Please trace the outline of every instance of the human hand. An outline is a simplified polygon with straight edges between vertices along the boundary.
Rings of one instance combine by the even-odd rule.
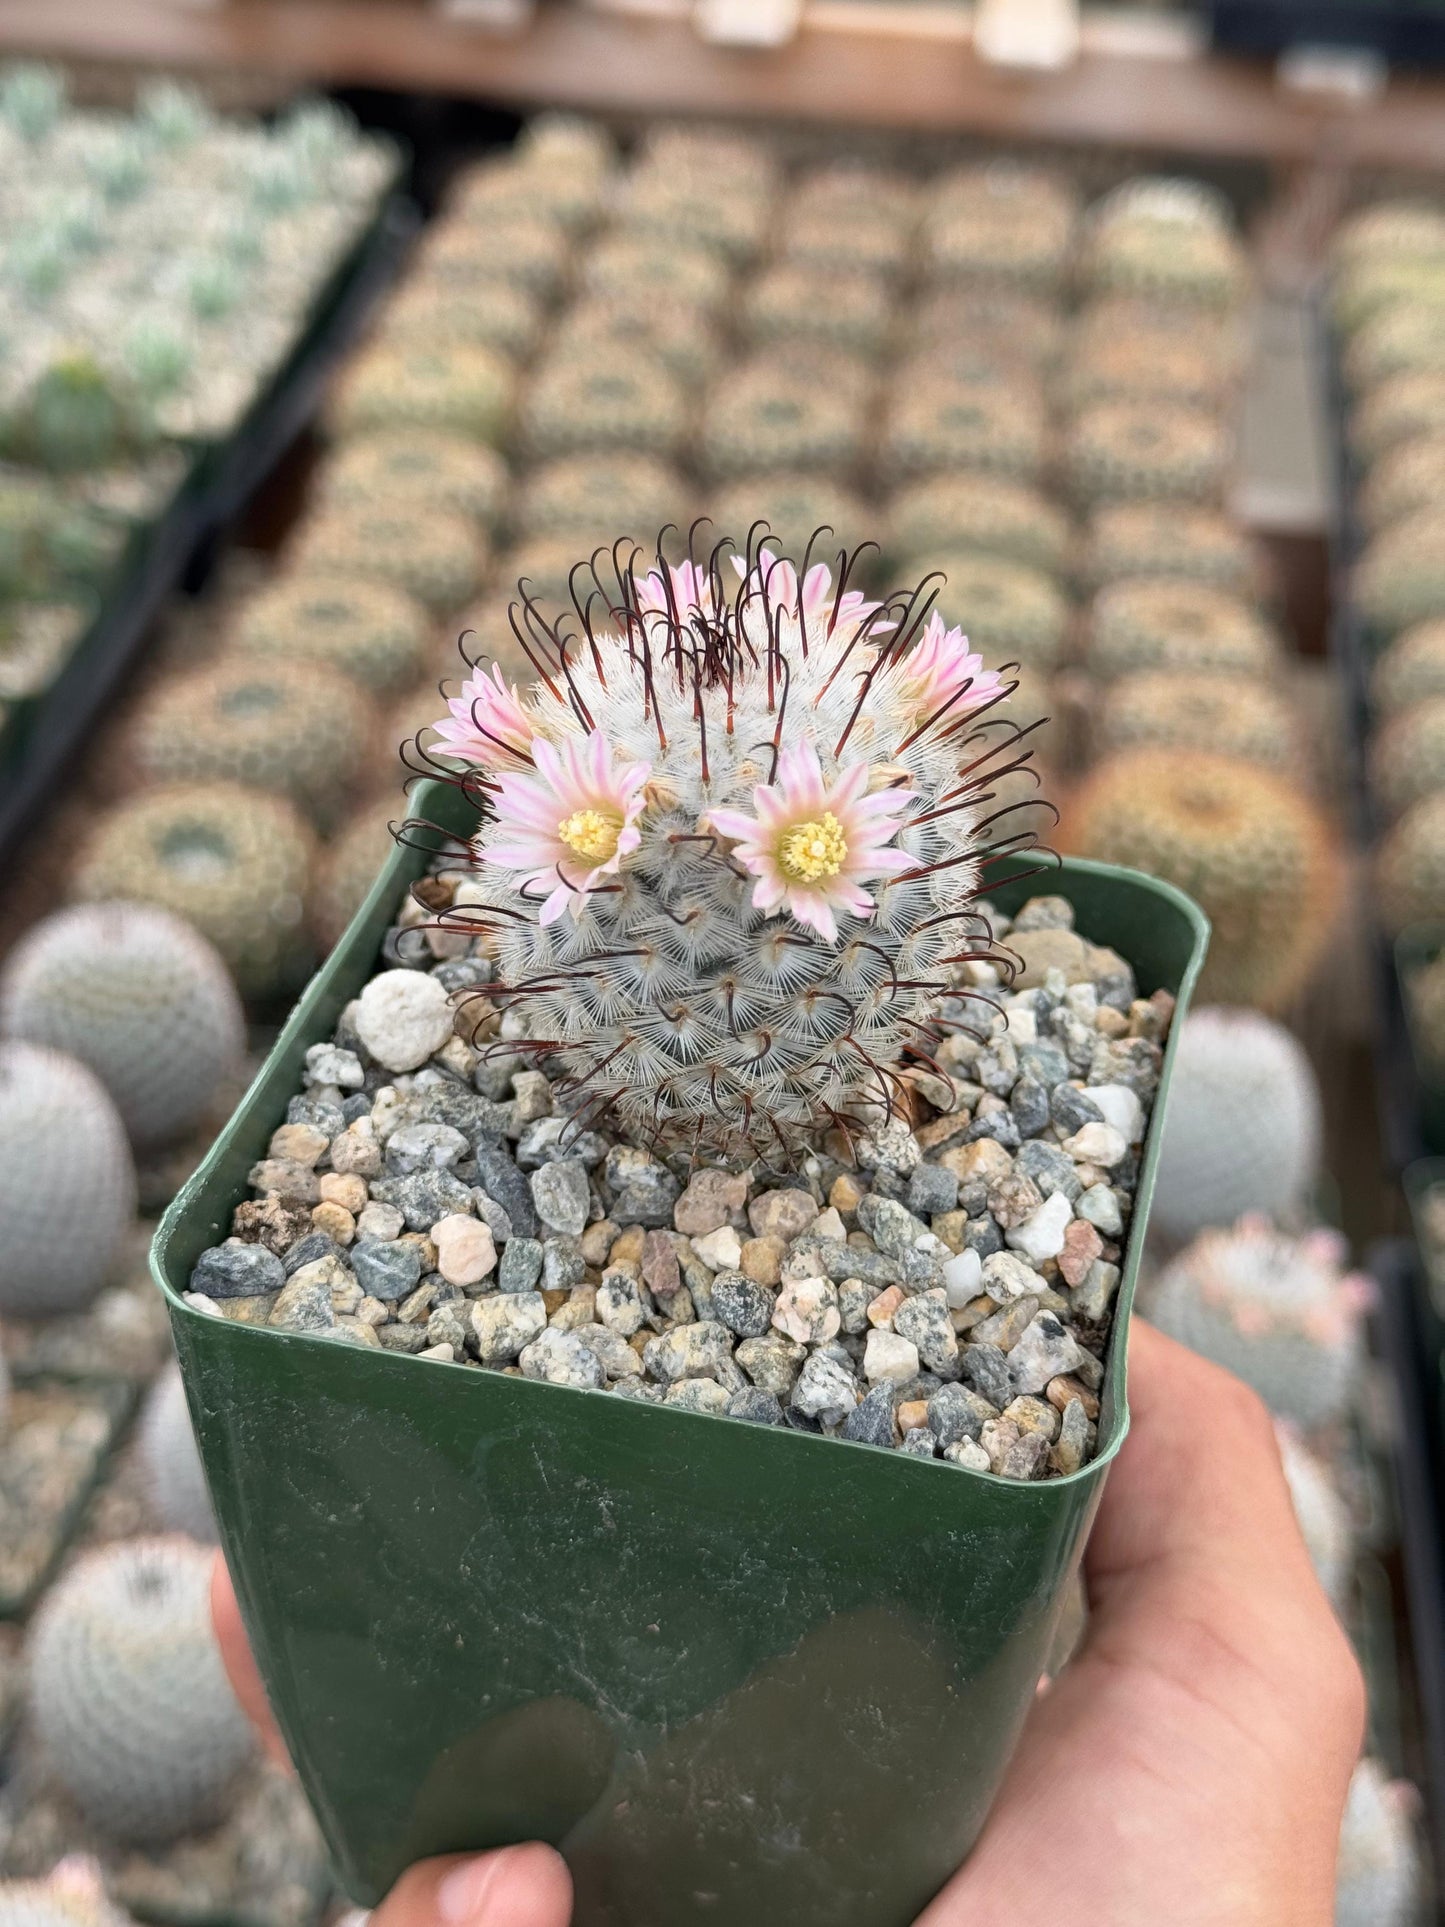
[[[1357,1662],[1312,1570],[1296,1523],[1270,1419],[1261,1402],[1235,1379],[1137,1320],[1130,1334],[1131,1431],[1110,1474],[1085,1559],[1091,1621],[1079,1653],[1037,1702],[981,1838],[969,1859],[915,1927],[999,1927],[1014,1920],[1088,1918],[1119,1927],[1329,1927],[1333,1921],[1336,1854],[1345,1795],[1362,1739],[1366,1701]]]
[[[1081,1651],[1038,1702],[975,1852],[915,1927],[1004,1927],[1016,1920],[1066,1918],[1079,1911],[1115,1927],[1330,1927],[1339,1821],[1364,1722],[1363,1689],[1355,1659],[1312,1571],[1293,1514],[1270,1421],[1260,1401],[1228,1375],[1137,1321],[1131,1332],[1130,1399],[1134,1425],[1110,1475],[1085,1559],[1092,1619]],[[376,1927],[567,1927],[572,1888],[563,1862],[536,1843],[481,1856],[428,1861],[410,1870],[372,1918]],[[284,1759],[223,1564],[218,1558],[212,1600],[221,1647],[237,1693],[276,1758]]]
[[[533,1842],[484,1854],[437,1857],[411,1866],[370,1918],[370,1927],[568,1927],[571,1913],[571,1880],[564,1862],[551,1847]],[[218,1554],[213,1570],[211,1593],[212,1614],[222,1657],[240,1704],[257,1729],[266,1752],[276,1763],[289,1767],[284,1745],[274,1722],[250,1648],[225,1562]]]

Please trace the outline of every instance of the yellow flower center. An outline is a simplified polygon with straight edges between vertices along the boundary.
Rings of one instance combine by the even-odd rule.
[[[784,834],[778,846],[777,859],[784,876],[792,884],[811,884],[839,873],[847,857],[847,845],[841,826],[832,812],[825,812],[821,818],[796,825]]]
[[[576,855],[596,865],[610,860],[615,855],[624,820],[620,812],[609,809],[584,809],[572,813],[558,824],[558,836]]]

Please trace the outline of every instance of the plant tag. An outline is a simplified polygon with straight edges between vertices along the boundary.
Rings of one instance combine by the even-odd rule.
[[[982,0],[975,17],[974,44],[981,59],[995,66],[1040,70],[1059,70],[1071,64],[1080,50],[1080,24],[1078,0]]]

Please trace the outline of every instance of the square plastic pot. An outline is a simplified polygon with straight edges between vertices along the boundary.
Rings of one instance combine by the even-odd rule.
[[[225,1321],[189,1308],[181,1297],[198,1254],[228,1234],[231,1213],[300,1079],[306,1047],[324,1038],[374,969],[382,936],[425,856],[398,848],[335,953],[304,996],[231,1124],[163,1221],[154,1249],[226,1554],[271,1702],[350,1895],[372,1905],[415,1857],[540,1837],[560,1845],[575,1872],[577,1927],[905,1927],[972,1847],[1027,1711],[1108,1470],[1126,1431],[1125,1341],[1173,1060],[1170,1048],[1143,1164],[1106,1375],[1096,1459],[1075,1475],[1026,1485],[896,1453]],[[1129,958],[1145,993],[1164,986],[1186,1006],[1207,946],[1207,921],[1184,895],[1141,875],[1075,860],[995,896],[1007,906],[1045,890],[1071,898],[1083,931]],[[460,797],[433,786],[415,808],[455,833],[471,827]]]

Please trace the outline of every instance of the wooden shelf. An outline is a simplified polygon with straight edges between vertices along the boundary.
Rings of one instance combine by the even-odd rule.
[[[1400,77],[1375,99],[1356,107],[1281,93],[1268,67],[1214,58],[1152,57],[1095,48],[1062,74],[1013,76],[984,66],[961,31],[959,37],[850,28],[832,7],[826,24],[808,24],[781,50],[756,52],[708,46],[685,19],[606,13],[571,4],[544,4],[526,29],[512,36],[392,0],[233,0],[212,5],[160,0],[5,0],[0,10],[0,50],[178,67],[247,69],[303,82],[431,92],[525,108],[550,103],[598,112],[720,115],[977,133],[1013,140],[1075,141],[1155,148],[1198,156],[1255,157],[1287,164],[1319,159],[1376,166],[1445,169],[1445,83]]]

